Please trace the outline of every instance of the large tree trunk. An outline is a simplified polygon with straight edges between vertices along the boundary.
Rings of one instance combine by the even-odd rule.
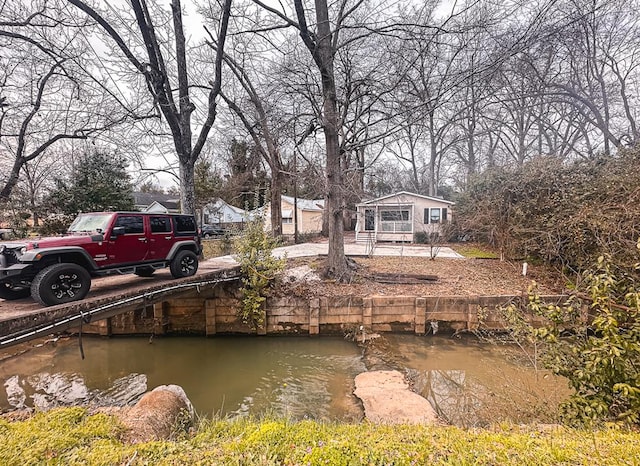
[[[8,201],[11,193],[13,189],[16,185],[19,179],[19,175],[22,164],[22,159],[19,157],[17,157],[12,167],[9,177],[0,191],[0,201]]]
[[[282,210],[281,206],[282,186],[282,175],[280,171],[272,169],[272,176],[270,194],[271,210],[270,215],[272,234],[276,238],[282,235]],[[294,205],[294,209],[298,208]]]
[[[335,78],[334,73],[334,55],[332,47],[332,36],[328,14],[327,0],[315,0],[318,35],[318,41],[315,59],[321,72],[323,96],[323,129],[326,146],[326,178],[327,200],[325,208],[328,214],[328,258],[326,272],[326,276],[341,281],[350,279],[350,271],[346,261],[344,250],[344,219],[343,215],[344,205],[343,183],[339,148],[338,125],[339,117],[337,108]]]
[[[182,213],[192,214],[196,214],[195,189],[195,173],[193,160],[188,157],[179,157],[180,196],[181,209]]]

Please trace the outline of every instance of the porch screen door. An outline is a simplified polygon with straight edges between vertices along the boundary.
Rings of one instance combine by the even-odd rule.
[[[375,229],[375,210],[373,209],[365,209],[365,231],[374,231]]]

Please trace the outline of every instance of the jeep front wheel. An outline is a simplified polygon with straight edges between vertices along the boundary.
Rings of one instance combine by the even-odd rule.
[[[8,283],[0,283],[0,298],[7,300],[14,300],[28,297],[30,295],[30,291],[28,287],[15,287]]]
[[[61,304],[83,299],[87,294],[91,285],[91,278],[87,270],[77,264],[67,263],[60,263],[49,266],[38,273],[32,283],[31,288],[31,295],[33,299],[46,306]]]
[[[196,254],[188,250],[183,250],[178,252],[170,264],[170,269],[171,273],[174,278],[181,278],[191,276],[195,274],[198,268],[198,259]]]

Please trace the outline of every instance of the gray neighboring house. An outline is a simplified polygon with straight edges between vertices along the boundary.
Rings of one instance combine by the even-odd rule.
[[[433,234],[440,234],[442,224],[451,222],[451,209],[454,203],[443,199],[404,191],[366,201],[356,205],[357,213],[357,221],[355,231],[357,241],[374,242],[414,242],[416,233]]]
[[[223,223],[228,224],[230,223],[237,224],[245,222],[251,218],[251,214],[245,210],[231,205],[220,199],[205,206],[202,210],[202,219],[204,224],[219,224]]]
[[[134,192],[133,194],[135,209],[142,212],[167,213],[181,213],[180,202],[179,196],[160,193],[156,193]]]

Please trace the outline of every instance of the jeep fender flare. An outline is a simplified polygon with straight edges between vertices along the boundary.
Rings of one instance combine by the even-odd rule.
[[[196,241],[190,240],[180,241],[175,243],[170,250],[166,258],[170,262],[180,250],[186,249],[191,251],[198,255],[200,254],[200,248]]]
[[[20,262],[34,265],[46,262],[49,259],[54,258],[58,259],[54,262],[69,262],[76,263],[84,267],[90,272],[99,269],[93,258],[88,254],[86,250],[81,247],[75,246],[59,247],[27,250],[20,258]],[[80,255],[80,261],[77,260]],[[64,260],[66,258],[71,260]]]

